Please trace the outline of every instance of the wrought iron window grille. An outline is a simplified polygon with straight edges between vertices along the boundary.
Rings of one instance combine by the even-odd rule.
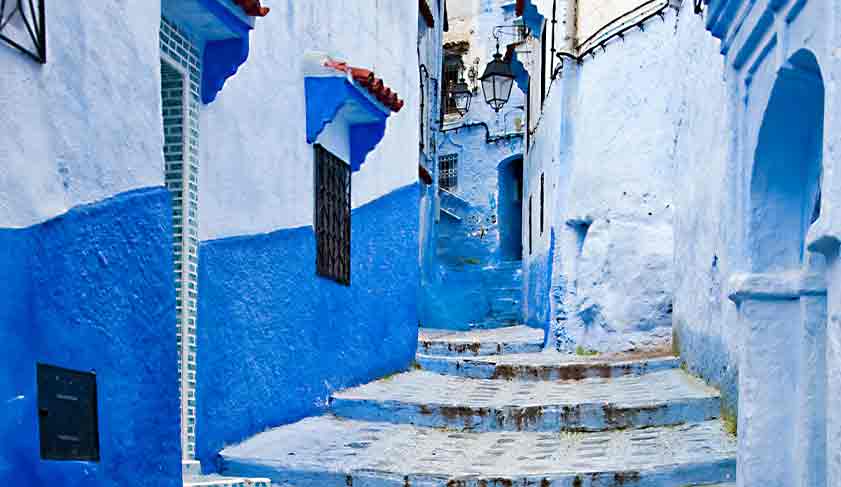
[[[448,191],[452,191],[458,187],[458,154],[450,154],[439,157],[439,187]]]
[[[351,215],[351,169],[349,165],[319,145],[315,145],[315,230],[317,243],[316,266],[318,275],[345,285],[350,285]]]
[[[46,28],[44,0],[0,0],[0,39],[40,63],[45,64],[47,60],[46,53]],[[18,33],[23,30],[26,37],[27,34],[31,44],[29,48],[24,45],[27,41],[13,38],[13,33]]]

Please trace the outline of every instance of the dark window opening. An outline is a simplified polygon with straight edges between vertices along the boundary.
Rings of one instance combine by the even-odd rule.
[[[543,235],[544,231],[544,175],[542,172],[540,180],[540,235]]]
[[[81,372],[43,364],[37,364],[38,409],[40,448],[40,457],[45,460],[78,461],[89,461],[98,462],[100,458],[97,401],[97,387],[95,374],[88,372]]]
[[[350,285],[351,215],[351,170],[349,165],[319,145],[314,146],[315,158],[315,230],[317,242],[317,274],[345,285]]]
[[[458,184],[458,154],[439,156],[439,187],[448,191],[452,191],[456,189]]]
[[[459,80],[460,74],[463,68],[462,56],[448,53],[445,57],[443,68],[442,84],[443,94],[442,106],[445,114],[453,114],[458,113],[454,101],[450,95],[452,89]]]
[[[533,197],[531,194],[529,198],[528,217],[528,234],[529,254],[531,255],[533,251],[532,238],[532,205]]]
[[[543,107],[545,99],[546,93],[546,80],[547,58],[547,33],[544,25],[544,28],[541,37],[541,64],[540,62],[541,76],[540,86],[541,92],[541,108]]]

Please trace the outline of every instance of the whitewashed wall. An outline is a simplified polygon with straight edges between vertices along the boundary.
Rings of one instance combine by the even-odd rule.
[[[353,177],[353,206],[359,206],[417,180],[419,108],[419,88],[417,42],[418,3],[409,1],[357,0],[352,2],[275,0],[265,3],[273,9],[268,16],[259,20],[252,35],[249,59],[226,84],[216,101],[204,110],[202,133],[202,167],[200,181],[201,240],[263,232],[311,224],[313,212],[313,150],[306,140],[304,78],[302,68],[303,54],[308,51],[326,52],[355,66],[371,69],[406,102],[403,109],[390,117],[384,138]]]
[[[160,22],[160,0],[145,0],[141,2],[111,2],[106,9],[98,2],[47,2],[47,64],[42,66],[5,44],[0,44],[0,227],[23,227],[53,217],[78,204],[96,201],[127,190],[163,184],[163,170],[158,33]]]

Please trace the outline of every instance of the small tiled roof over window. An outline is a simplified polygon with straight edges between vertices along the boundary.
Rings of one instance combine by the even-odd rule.
[[[399,112],[404,105],[404,101],[400,99],[397,93],[385,85],[382,79],[376,77],[374,72],[368,69],[350,66],[346,62],[327,58],[324,63],[324,66],[345,73],[350,74],[355,82],[365,89],[381,103],[394,112]]]
[[[270,9],[261,5],[261,0],[234,0],[234,3],[240,6],[247,15],[254,17],[265,17],[269,13]]]

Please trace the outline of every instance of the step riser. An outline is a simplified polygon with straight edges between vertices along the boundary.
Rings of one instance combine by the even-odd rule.
[[[355,472],[315,472],[275,469],[244,464],[234,461],[226,462],[223,467],[228,474],[269,477],[275,485],[302,487],[479,487],[682,487],[689,485],[707,485],[711,482],[722,482],[734,479],[736,474],[736,459],[723,460],[642,471],[630,469],[624,471],[581,474],[574,475],[568,474],[538,475],[523,477],[500,476],[496,477],[458,477],[448,478],[443,476],[387,473]]]
[[[573,380],[578,380],[590,378],[611,378],[642,374],[678,368],[679,364],[679,358],[655,359],[637,362],[619,363],[585,364],[567,364],[560,366],[545,366],[501,365],[470,361],[469,359],[459,360],[447,359],[439,357],[418,355],[416,359],[417,364],[424,370],[442,374],[478,379],[494,379],[528,381]]]
[[[432,355],[456,357],[472,357],[499,354],[532,353],[542,351],[542,344],[534,343],[455,343],[439,342],[421,341],[418,347],[418,351],[425,355]]]
[[[357,420],[394,423],[474,432],[517,431],[540,432],[575,431],[593,432],[636,427],[666,426],[705,421],[719,417],[720,411],[720,399],[716,398],[689,399],[641,407],[591,403],[572,406],[546,406],[490,408],[474,408],[467,406],[442,406],[360,400],[332,399],[331,408],[337,416]]]

